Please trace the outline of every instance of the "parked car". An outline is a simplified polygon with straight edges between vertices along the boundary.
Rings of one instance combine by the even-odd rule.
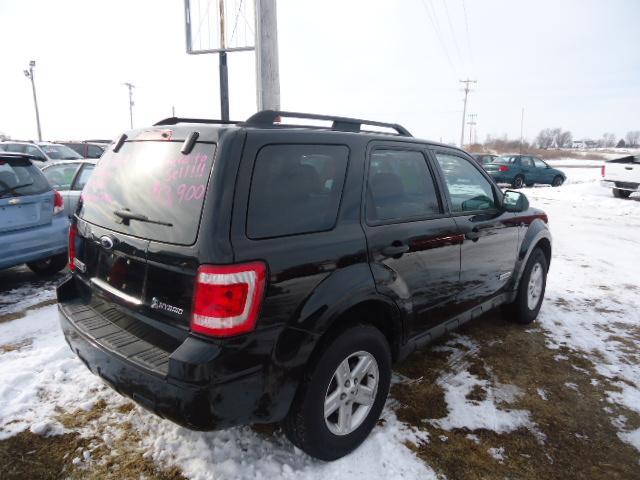
[[[54,191],[38,168],[32,162],[30,155],[0,152],[0,269],[7,268],[26,263],[31,270],[38,274],[51,274],[63,269],[67,263],[67,254],[69,219],[63,214],[64,202],[60,193]]]
[[[472,156],[478,163],[479,164],[484,167],[486,165],[493,162],[497,157],[498,159],[498,155],[490,154],[477,153],[473,153]]]
[[[86,186],[70,230],[70,276],[57,289],[61,326],[70,346],[93,372],[146,408],[192,430],[210,430],[251,423],[282,422],[287,438],[308,454],[324,460],[335,460],[356,448],[376,425],[389,391],[392,363],[480,314],[503,304],[514,322],[529,323],[536,318],[542,302],[551,255],[551,239],[544,212],[530,207],[523,193],[501,190],[465,151],[444,145],[415,139],[400,125],[297,113],[261,111],[241,124],[170,118],[149,128],[127,132],[101,159]],[[328,128],[280,125],[281,117],[329,122]],[[367,125],[387,128],[393,135],[361,131]]]
[[[57,143],[64,145],[72,149],[77,153],[83,158],[94,159],[100,158],[104,152],[109,147],[109,143],[97,143],[85,141],[83,142],[66,142],[62,141]]]
[[[0,151],[21,153],[25,153],[29,155],[32,161],[38,162],[36,163],[41,169],[43,162],[59,160],[72,160],[83,159],[80,155],[68,147],[64,145],[46,142],[19,142],[9,141],[0,143]]]
[[[566,179],[566,175],[560,170],[553,168],[541,159],[537,157],[522,155],[502,155],[497,158],[491,163],[484,166],[485,169],[497,183],[506,183],[511,184],[513,188],[520,188],[525,185],[532,186],[535,184],[547,184],[557,187],[562,185]]]
[[[640,192],[640,155],[636,156],[628,156],[613,160],[610,160],[603,164],[601,172],[603,178],[602,185],[612,189],[613,196],[617,198],[628,198],[633,192]]]
[[[96,164],[96,160],[85,159],[76,161],[74,160],[61,161],[48,163],[41,169],[51,186],[63,196],[64,202],[64,213],[70,218],[75,212],[80,195],[94,169]]]

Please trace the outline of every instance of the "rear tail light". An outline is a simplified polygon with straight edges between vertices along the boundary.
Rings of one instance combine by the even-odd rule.
[[[505,172],[509,171],[509,167],[505,165],[501,165],[499,168],[500,173],[501,172]]]
[[[605,169],[606,171],[605,167],[607,167],[603,164],[601,168],[601,175],[604,179],[605,175]]]
[[[59,192],[54,190],[54,209],[53,211],[54,215],[61,214],[64,210],[64,200],[62,196]]]
[[[76,223],[72,223],[69,230],[69,242],[68,249],[69,269],[74,272],[76,268],[75,263],[77,253],[76,248],[76,240],[78,232]]]
[[[264,294],[266,279],[266,265],[260,261],[246,264],[225,266],[203,265],[198,270],[195,289],[191,322],[192,331],[210,336],[226,337],[246,333],[254,330]]]

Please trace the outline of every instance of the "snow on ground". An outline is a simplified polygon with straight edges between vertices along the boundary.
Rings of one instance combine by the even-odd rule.
[[[608,400],[640,413],[640,295],[640,199],[636,194],[627,200],[614,198],[609,190],[600,186],[597,181],[599,174],[598,170],[586,169],[578,174],[585,181],[556,188],[537,188],[525,190],[532,204],[544,209],[548,215],[554,242],[554,250],[544,306],[538,320],[546,330],[551,348],[566,346],[584,353],[595,363],[598,372],[612,381],[621,391],[611,391]],[[640,450],[640,430],[628,432],[621,424],[620,437]],[[593,180],[586,181],[590,173]]]
[[[547,210],[554,241],[554,252],[545,302],[539,318],[550,349],[566,346],[587,355],[614,388],[607,394],[609,402],[640,412],[640,281],[640,198],[616,199],[597,183],[599,172],[598,168],[567,169],[568,183],[559,188],[544,187],[524,189],[532,204]],[[395,417],[392,398],[383,412],[384,419],[360,449],[339,461],[328,463],[312,460],[289,444],[280,433],[265,435],[248,427],[208,433],[192,432],[161,419],[139,408],[121,412],[110,408],[104,420],[113,430],[128,422],[138,435],[146,456],[161,464],[178,465],[187,478],[301,478],[305,479],[344,478],[436,478],[434,471],[415,456],[404,441],[428,442],[424,435],[416,433]],[[24,318],[0,323],[0,358],[0,440],[26,429],[38,434],[53,435],[65,431],[57,419],[61,411],[89,410],[102,399],[111,408],[127,402],[90,373],[68,348],[58,325],[56,305],[28,310]],[[471,439],[481,428],[505,433],[522,427],[537,433],[535,421],[527,411],[507,408],[521,393],[517,388],[478,378],[462,367],[438,378],[444,390],[449,415],[436,421],[441,429],[467,428]],[[0,294],[0,316],[19,311],[53,297],[52,284],[12,289]],[[627,427],[625,417],[610,419],[618,430],[620,439],[640,449],[640,431]],[[472,350],[477,347],[470,338],[458,335],[440,348]],[[473,402],[466,397],[475,386],[488,391],[485,399]],[[500,462],[508,462],[499,446],[489,453]],[[88,452],[76,460],[80,463],[91,456]],[[538,395],[545,400],[546,391],[538,389]]]
[[[194,479],[239,479],[300,478],[321,480],[325,478],[357,479],[418,478],[427,480],[436,478],[435,473],[412,454],[404,441],[426,441],[397,420],[389,405],[383,413],[384,422],[374,430],[363,446],[351,455],[332,463],[315,461],[294,447],[280,434],[264,437],[248,427],[236,428],[218,432],[203,433],[190,431],[138,408],[126,414],[110,411],[106,420],[114,429],[129,421],[141,438],[146,454],[161,464],[179,465],[185,476]],[[0,440],[26,429],[41,435],[62,434],[65,429],[56,419],[62,410],[70,414],[79,409],[88,411],[102,399],[111,407],[125,404],[126,400],[106,386],[84,366],[69,349],[58,325],[57,307],[53,305],[29,311],[24,318],[0,324],[0,345],[18,345],[16,349],[0,354]],[[118,433],[110,431],[105,439],[106,443]],[[85,431],[86,435],[95,435],[97,431]],[[76,464],[83,464],[79,457]]]

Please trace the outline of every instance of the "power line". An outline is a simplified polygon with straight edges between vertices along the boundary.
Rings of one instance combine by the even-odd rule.
[[[472,47],[471,46],[470,38],[469,27],[466,9],[465,0],[462,0],[462,4],[464,16],[466,33],[467,42],[471,63],[475,65],[475,64]]]
[[[435,32],[442,49],[452,70],[455,75],[456,73],[455,67],[454,67],[448,52],[445,44],[442,39],[439,28],[437,24],[437,18],[435,22],[425,0],[421,0],[421,3],[427,13],[429,19]]]
[[[471,80],[467,78],[466,80],[459,80],[459,82],[465,84],[464,92],[465,92],[463,107],[462,123],[461,132],[460,143],[460,147],[463,148],[464,144],[464,135],[466,116],[466,112],[468,95],[470,91],[470,83],[477,84],[477,80]]]
[[[462,56],[458,44],[449,13],[446,0],[442,0],[442,1],[447,19],[452,38],[453,38],[454,44],[459,60],[462,61]]]

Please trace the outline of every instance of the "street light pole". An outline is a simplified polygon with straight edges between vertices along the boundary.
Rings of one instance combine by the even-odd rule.
[[[34,76],[34,69],[36,62],[32,59],[29,63],[29,69],[24,71],[25,76],[30,79],[32,85],[32,89],[35,109],[38,137],[38,141],[42,141],[41,127],[40,122],[39,113],[35,83]]]
[[[129,82],[126,82],[122,84],[126,86],[127,86],[129,94],[129,101],[130,123],[130,128],[133,129],[133,108],[134,104],[133,97],[133,89],[136,86]]]

